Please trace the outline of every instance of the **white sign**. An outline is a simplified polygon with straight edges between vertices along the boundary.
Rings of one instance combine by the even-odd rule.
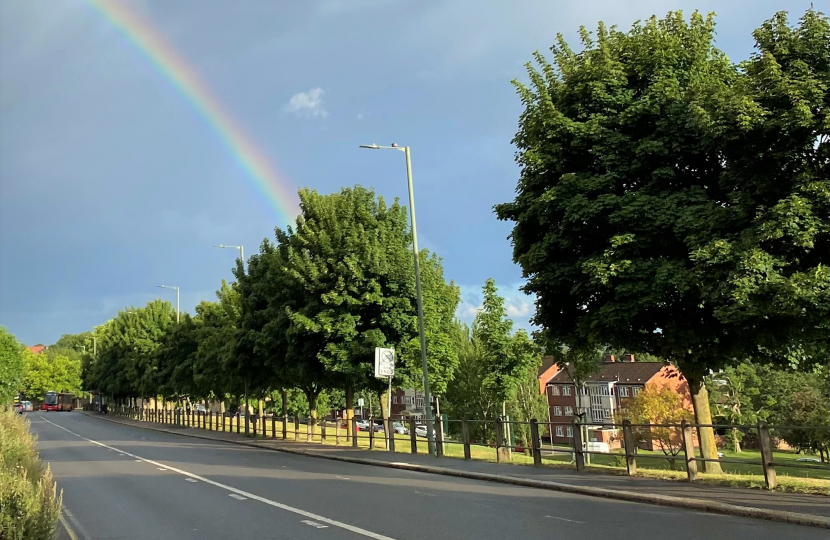
[[[364,399],[362,398],[358,398],[358,406],[362,408],[364,405]]]
[[[394,349],[388,348],[381,348],[379,347],[375,349],[375,377],[382,378],[389,378],[393,377],[395,368],[395,353]]]

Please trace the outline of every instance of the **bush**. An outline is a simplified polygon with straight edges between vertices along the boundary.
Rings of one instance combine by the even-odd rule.
[[[34,447],[36,439],[29,431],[28,421],[10,411],[0,411],[0,540],[48,540],[53,537],[61,506],[62,496],[57,494],[56,487],[49,469],[41,470],[40,462]]]

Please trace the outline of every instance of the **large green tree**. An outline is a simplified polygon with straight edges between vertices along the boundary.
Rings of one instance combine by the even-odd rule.
[[[515,141],[521,173],[515,200],[495,207],[499,218],[516,222],[511,235],[515,257],[528,279],[525,291],[537,295],[535,322],[568,347],[583,348],[600,344],[652,354],[678,364],[691,386],[698,423],[711,423],[704,375],[751,357],[805,364],[827,355],[830,296],[830,203],[828,75],[828,23],[825,17],[809,10],[798,28],[789,28],[782,13],[755,32],[758,52],[739,68],[713,46],[714,18],[695,13],[688,21],[678,12],[636,24],[626,33],[600,24],[594,39],[582,28],[583,51],[575,54],[560,35],[553,49],[554,65],[537,53],[538,70],[529,65],[530,86],[516,83],[524,107]],[[703,455],[716,457],[712,429],[700,430]],[[707,463],[707,470],[719,471],[718,463]]]
[[[0,327],[0,407],[12,401],[19,391],[24,372],[23,346],[16,340],[15,336],[7,331],[4,327]]]

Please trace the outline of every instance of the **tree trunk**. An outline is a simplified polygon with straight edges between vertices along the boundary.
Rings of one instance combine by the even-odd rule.
[[[309,420],[307,441],[310,441],[314,433],[318,415],[317,410],[317,399],[320,391],[305,391],[309,406]]]
[[[288,413],[287,409],[288,405],[288,393],[287,389],[283,388],[281,391],[282,407],[282,416],[286,417]]]
[[[380,405],[382,418],[388,418],[391,412],[388,406],[388,390],[380,393]]]
[[[696,424],[711,424],[712,422],[708,392],[703,381],[687,377],[692,397],[695,418]],[[717,451],[713,428],[709,427],[698,427],[698,435],[700,447],[701,457],[708,459],[718,460]],[[701,463],[703,472],[712,473],[723,473],[720,463],[716,461],[702,461]]]
[[[732,429],[733,441],[734,450],[737,454],[742,452],[740,444],[739,433],[739,432],[738,428],[734,428]]]
[[[350,437],[354,434],[351,432],[352,428],[352,423],[351,421],[354,416],[354,389],[350,384],[345,390],[346,412],[347,428],[347,437]]]
[[[258,415],[260,418],[263,417],[264,413],[264,402],[261,398],[258,401]]]

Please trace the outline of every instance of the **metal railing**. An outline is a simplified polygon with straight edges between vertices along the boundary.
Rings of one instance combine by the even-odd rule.
[[[137,420],[164,424],[176,427],[242,434],[250,437],[375,449],[379,447],[391,452],[426,453],[426,430],[433,429],[435,436],[435,456],[444,457],[451,448],[461,446],[461,456],[454,451],[449,452],[466,460],[482,458],[480,451],[474,456],[474,448],[494,451],[495,462],[512,461],[515,454],[525,454],[532,458],[533,465],[539,467],[557,461],[557,455],[570,456],[570,465],[583,472],[594,455],[614,456],[632,477],[637,474],[638,460],[667,460],[672,469],[680,463],[689,481],[694,483],[708,462],[754,466],[762,470],[767,490],[777,487],[776,468],[808,469],[830,473],[830,465],[793,462],[774,458],[775,447],[773,433],[777,430],[830,430],[828,426],[768,426],[763,421],[755,425],[697,424],[687,422],[659,424],[635,424],[625,420],[621,423],[539,422],[534,419],[524,422],[500,418],[489,420],[476,420],[439,418],[429,419],[419,426],[414,418],[324,419],[320,422],[288,416],[231,414],[180,408],[170,409],[109,405],[107,413]],[[761,459],[710,458],[697,455],[695,430],[700,428],[737,430],[754,441],[760,450]],[[594,442],[585,441],[583,430],[598,428],[615,433],[614,442],[620,444],[619,453],[591,449]],[[664,454],[645,454],[637,451],[645,446],[654,448],[654,429],[671,430],[667,440],[665,430],[658,443]],[[550,444],[545,447],[541,434],[547,432]],[[523,433],[517,442],[516,432]]]

